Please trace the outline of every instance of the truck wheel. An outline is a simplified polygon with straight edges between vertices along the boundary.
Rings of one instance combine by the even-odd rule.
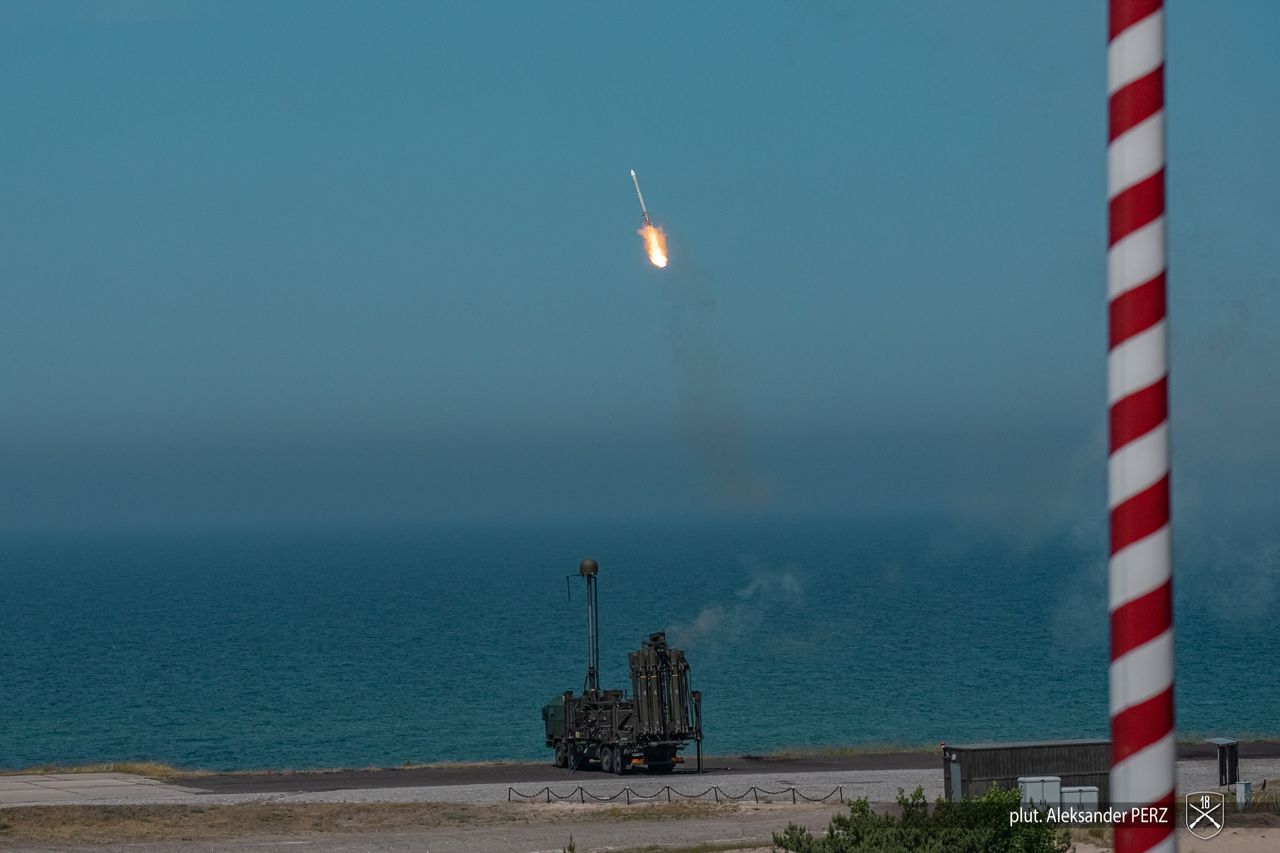
[[[614,752],[613,771],[615,774],[620,776],[624,774],[628,763],[628,758],[620,748]]]
[[[568,752],[566,745],[563,741],[557,741],[555,748],[554,762],[554,766],[558,768],[567,768],[569,764]]]
[[[601,748],[600,755],[601,768],[604,773],[613,773],[613,748],[606,746]]]

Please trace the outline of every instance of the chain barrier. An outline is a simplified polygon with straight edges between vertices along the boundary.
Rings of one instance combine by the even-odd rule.
[[[600,803],[614,802],[621,798],[629,805],[634,801],[653,801],[665,796],[667,802],[672,802],[674,798],[685,800],[701,800],[711,795],[717,803],[723,801],[740,802],[751,796],[755,802],[777,802],[776,798],[789,795],[793,804],[797,804],[800,800],[807,802],[824,802],[837,797],[839,802],[844,803],[843,786],[837,786],[824,796],[811,797],[796,787],[790,786],[775,791],[753,785],[736,796],[715,785],[699,793],[682,792],[667,785],[649,794],[642,793],[628,786],[609,796],[594,794],[580,785],[567,793],[558,793],[547,786],[533,793],[524,793],[512,787],[508,787],[508,802],[533,802],[542,800],[547,803],[577,800],[581,803],[589,801]]]

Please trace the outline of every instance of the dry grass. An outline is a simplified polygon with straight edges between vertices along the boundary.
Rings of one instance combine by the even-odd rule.
[[[1218,789],[1223,792],[1225,809],[1232,825],[1238,827],[1263,827],[1280,826],[1280,780],[1267,780],[1265,791],[1258,782],[1253,786],[1251,803],[1244,812],[1237,810],[1234,789]],[[1175,805],[1176,820],[1181,824],[1185,822],[1186,808],[1186,796],[1178,796]]]
[[[656,819],[669,820],[680,820],[704,817],[730,812],[745,810],[747,807],[735,804],[717,804],[687,801],[668,803],[634,803],[630,805],[609,806],[595,811],[584,813],[587,818],[601,818],[612,822],[650,820]],[[722,807],[728,805],[728,810]]]
[[[208,807],[167,805],[109,806],[49,806],[9,808],[0,812],[0,849],[8,843],[100,843],[156,841],[164,842],[290,836],[324,833],[360,833],[426,830],[444,827],[555,824],[587,821],[680,820],[733,812],[733,806],[692,803],[679,803],[609,807],[560,805],[533,807],[524,804],[478,805],[434,803],[292,804],[251,803]]]
[[[1113,842],[1114,832],[1110,826],[1092,826],[1090,827],[1071,827],[1069,832],[1072,842],[1088,843],[1101,847],[1111,846]]]
[[[772,842],[763,841],[755,843],[740,841],[730,842],[712,842],[680,847],[652,845],[617,850],[615,853],[752,853],[763,848],[773,848]]]
[[[37,765],[19,769],[0,769],[0,776],[11,775],[36,775],[82,773],[119,773],[136,775],[163,781],[186,776],[207,775],[206,771],[181,770],[170,765],[156,762],[132,762],[126,761],[69,765],[57,765],[53,764]]]
[[[1270,811],[1280,813],[1280,779],[1271,779],[1254,785],[1252,791],[1252,799],[1249,809],[1251,811]],[[1266,785],[1265,790],[1260,786]]]

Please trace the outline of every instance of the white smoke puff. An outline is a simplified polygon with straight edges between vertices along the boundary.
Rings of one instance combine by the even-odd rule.
[[[787,609],[799,606],[803,600],[803,586],[795,570],[791,567],[780,571],[772,571],[750,559],[743,559],[750,574],[747,584],[733,593],[729,601],[714,603],[705,607],[690,622],[670,626],[666,630],[673,644],[682,648],[711,647],[736,643],[760,625],[770,613],[777,609]]]
[[[759,570],[748,585],[735,594],[740,599],[751,599],[760,594],[779,595],[790,597],[799,597],[801,593],[800,583],[791,571],[784,571],[776,573],[771,573],[766,570]]]

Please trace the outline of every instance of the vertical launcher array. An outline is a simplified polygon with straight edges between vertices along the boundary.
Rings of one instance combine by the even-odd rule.
[[[597,761],[602,770],[618,774],[641,766],[655,773],[671,772],[683,759],[678,752],[692,741],[697,747],[697,771],[702,772],[702,740],[701,693],[691,689],[690,668],[682,651],[668,646],[664,632],[652,633],[638,651],[629,654],[632,695],[622,690],[602,690],[599,685],[597,584],[598,564],[587,558],[580,563],[579,574],[587,584],[587,672],[582,695],[567,691],[542,707],[546,745],[554,750],[554,765],[577,770]]]
[[[629,653],[630,670],[637,722],[636,729],[642,735],[659,735],[692,738],[699,727],[697,717],[690,712],[689,668],[682,651],[668,647],[664,632],[651,634],[639,651]]]

